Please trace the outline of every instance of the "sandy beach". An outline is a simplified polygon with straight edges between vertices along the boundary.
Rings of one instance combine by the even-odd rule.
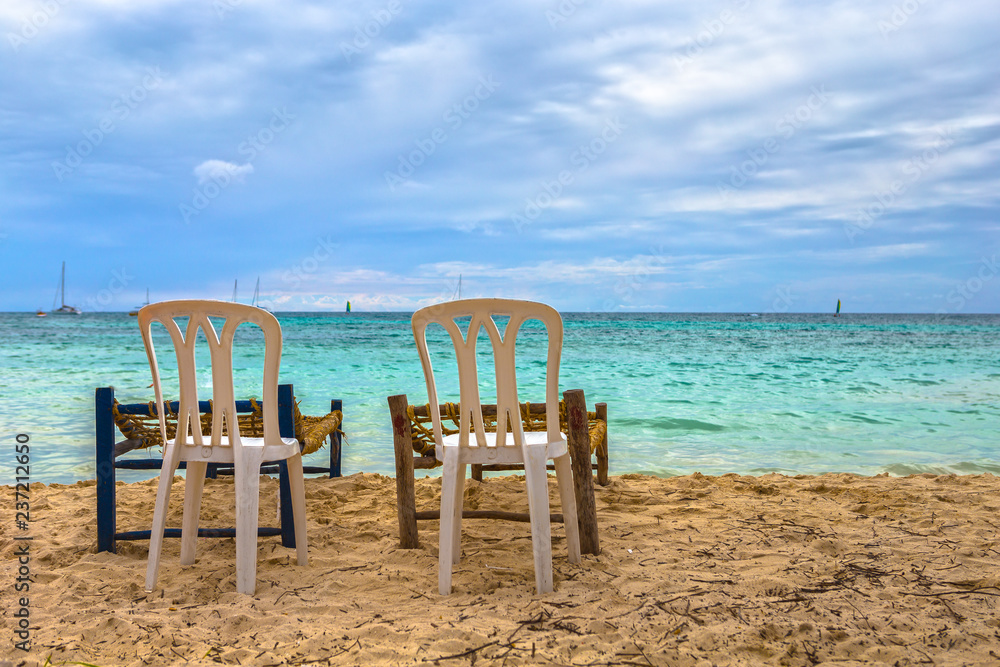
[[[310,566],[299,568],[277,538],[260,538],[256,596],[236,594],[233,540],[201,539],[196,566],[179,567],[179,540],[166,541],[157,591],[144,593],[146,542],[119,542],[119,554],[96,553],[94,482],[31,486],[30,603],[31,651],[15,649],[19,594],[13,591],[18,569],[13,489],[6,488],[2,524],[4,641],[0,647],[0,663],[124,665],[207,664],[248,665],[405,664],[712,665],[991,664],[1000,659],[999,481],[994,475],[879,477],[833,474],[811,477],[686,476],[664,479],[624,474],[596,491],[602,553],[573,566],[567,562],[562,527],[553,527],[556,592],[535,595],[528,524],[467,519],[453,595],[441,598],[436,591],[437,522],[421,522],[421,549],[399,549],[393,478],[358,473],[342,479],[307,479]],[[466,507],[517,509],[525,507],[523,478],[516,475],[468,483]],[[119,485],[119,530],[149,528],[156,481]],[[231,483],[208,480],[201,525],[232,525]],[[436,478],[417,480],[418,509],[433,509],[441,483]],[[274,523],[276,481],[264,480],[261,522]],[[181,482],[175,483],[172,525],[179,525]]]

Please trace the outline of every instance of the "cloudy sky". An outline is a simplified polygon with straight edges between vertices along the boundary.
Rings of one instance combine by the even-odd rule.
[[[404,0],[340,3],[297,0],[4,0],[0,8],[0,311],[51,309],[63,260],[67,263],[66,301],[87,310],[128,311],[146,298],[233,298],[248,302],[259,278],[262,301],[277,310],[342,310],[348,299],[357,310],[408,310],[456,295],[460,276],[463,296],[509,296],[547,301],[563,311],[830,311],[840,298],[848,312],[998,312],[1000,308],[1000,15],[994,2],[927,0],[726,0],[682,3],[663,0],[504,0],[458,3]]]

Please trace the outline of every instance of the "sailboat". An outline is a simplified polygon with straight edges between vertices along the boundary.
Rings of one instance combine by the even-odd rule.
[[[346,313],[350,313],[351,311],[351,305],[349,299],[346,303]]]
[[[841,302],[838,298],[836,309],[836,313],[835,311],[834,317],[839,317],[840,312],[841,308]]]
[[[62,268],[60,286],[53,304],[53,309],[51,312],[54,314],[74,314],[79,315],[83,312],[76,307],[65,304],[65,260],[62,264]],[[54,307],[57,301],[61,304],[58,308]]]
[[[232,302],[236,303],[237,301],[237,293],[238,279],[237,279],[235,280],[234,281],[234,287],[232,299]]]
[[[259,300],[260,278],[258,276],[256,283],[251,303],[252,306],[260,308],[269,312],[271,312],[269,308],[260,304]],[[235,301],[235,295],[234,298]]]
[[[150,304],[149,294],[149,290],[147,287],[146,294],[146,299],[144,303],[131,311],[127,314],[130,316],[137,316],[140,309],[145,306]]]

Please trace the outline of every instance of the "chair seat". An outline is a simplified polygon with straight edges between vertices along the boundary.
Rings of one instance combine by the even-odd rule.
[[[484,433],[487,446],[459,447],[459,434],[452,434],[443,437],[443,447],[435,449],[438,460],[443,462],[446,455],[443,450],[447,448],[458,454],[460,462],[478,464],[506,464],[523,463],[525,457],[521,449],[513,444],[513,433],[507,433],[505,446],[496,446],[497,434],[493,432]],[[569,453],[565,434],[559,433],[560,440],[549,441],[548,432],[524,432],[524,447],[545,447],[545,458],[555,458]],[[469,442],[476,442],[473,435]]]
[[[223,436],[219,445],[211,446],[207,444],[202,446],[187,444],[181,447],[181,460],[188,461],[200,461],[218,463],[234,463],[234,449],[230,444],[228,436]],[[261,456],[261,461],[273,461],[284,460],[299,453],[300,449],[298,439],[281,437],[281,444],[265,444],[265,438],[241,437],[242,447],[249,449],[262,449]],[[167,446],[176,446],[176,440],[167,440]]]

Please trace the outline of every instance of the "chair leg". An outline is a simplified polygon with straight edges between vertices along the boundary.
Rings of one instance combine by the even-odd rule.
[[[303,466],[301,455],[296,455],[287,460],[288,477],[290,487],[296,548],[298,565],[303,566],[308,565],[308,549],[307,540]]]
[[[257,541],[257,532],[259,505],[259,480],[262,452],[256,452],[244,447],[241,460],[235,463],[234,468],[236,503],[236,567],[237,591],[242,594],[253,595],[255,591],[256,579]]]
[[[442,479],[439,544],[439,593],[444,596],[451,593],[452,570],[453,564],[458,562],[460,555],[460,539],[462,504],[465,470],[465,464],[459,462],[458,452],[444,455],[444,464]]]
[[[464,506],[464,484],[466,480],[467,468],[467,464],[458,464],[457,481],[454,491],[455,495],[455,511],[453,529],[453,564],[459,564],[461,557],[461,540]]]
[[[158,567],[160,558],[169,502],[169,498],[173,476],[178,465],[179,452],[176,451],[176,447],[169,444],[165,446],[163,463],[159,479],[149,546],[145,587],[145,592],[153,592],[157,581]]]
[[[196,549],[201,500],[208,463],[203,461],[188,461],[185,482],[185,493],[182,523],[182,535],[181,540],[180,563],[183,566],[194,564],[196,557]]]
[[[572,473],[571,457],[567,454],[554,459],[557,481],[561,503],[568,549],[569,554],[568,559],[570,563],[577,563],[581,562],[580,533],[576,505],[575,490]]]
[[[531,526],[536,585],[539,595],[553,591],[553,579],[551,559],[551,535],[546,466],[546,447],[525,446],[525,471]]]

